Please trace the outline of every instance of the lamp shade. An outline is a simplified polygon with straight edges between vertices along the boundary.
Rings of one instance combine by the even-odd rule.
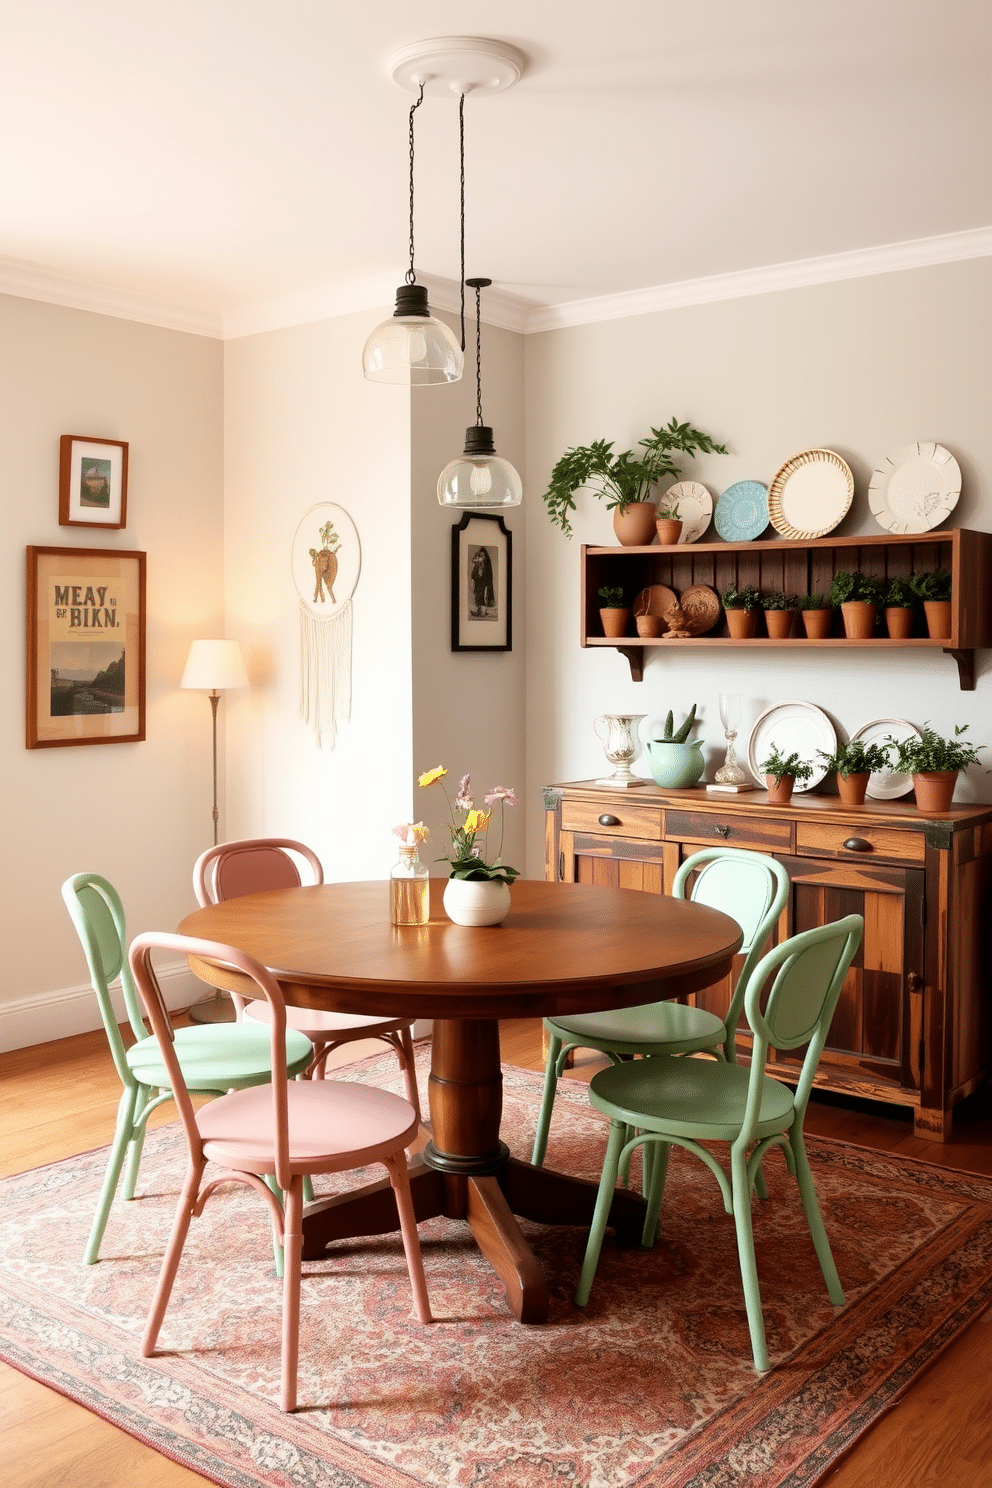
[[[195,689],[213,691],[244,688],[248,686],[248,678],[238,642],[229,640],[195,640],[191,644],[180,686],[185,689]]]
[[[437,487],[438,501],[441,506],[463,509],[495,509],[520,505],[522,501],[522,484],[519,474],[510,462],[498,456],[493,445],[492,430],[489,426],[476,426],[466,429],[465,449],[462,456],[450,462],[441,472]]]
[[[401,286],[397,291],[395,316],[377,327],[368,338],[363,353],[363,369],[366,378],[373,381],[414,387],[449,383],[461,379],[464,366],[464,356],[455,336],[443,322],[430,315],[426,287],[414,284]]]

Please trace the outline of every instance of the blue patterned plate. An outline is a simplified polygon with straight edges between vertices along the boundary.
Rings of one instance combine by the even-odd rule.
[[[769,524],[768,493],[766,485],[753,481],[742,481],[732,485],[719,496],[714,515],[714,524],[718,533],[724,540],[736,542],[754,540],[762,534]]]

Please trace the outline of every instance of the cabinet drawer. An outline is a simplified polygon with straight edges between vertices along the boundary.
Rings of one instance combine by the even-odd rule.
[[[791,851],[793,840],[793,823],[789,818],[780,821],[763,818],[742,817],[735,812],[723,814],[668,810],[666,814],[666,834],[668,838],[697,843],[729,846],[768,851]]]
[[[918,832],[873,826],[844,826],[827,823],[810,823],[798,822],[796,826],[796,852],[801,855],[834,856],[852,860],[880,857],[911,863],[923,863],[925,858],[925,836]],[[849,842],[860,844],[853,848],[844,845]]]
[[[662,809],[659,805],[622,800],[607,803],[565,798],[562,803],[562,829],[566,831],[615,835],[657,841],[662,839]]]

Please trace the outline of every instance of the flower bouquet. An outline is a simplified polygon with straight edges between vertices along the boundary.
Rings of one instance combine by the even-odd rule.
[[[519,874],[518,870],[502,862],[506,806],[516,806],[516,795],[512,788],[494,785],[484,796],[486,809],[477,809],[470,794],[470,775],[464,775],[459,782],[453,803],[443,782],[448,772],[445,767],[436,767],[420,775],[418,783],[421,788],[428,788],[439,782],[448,805],[449,819],[447,827],[451,843],[451,852],[440,856],[451,865],[444,897],[445,912],[457,923],[475,925],[500,923],[510,908],[509,886]],[[499,844],[494,856],[490,854],[488,836],[497,803],[500,809]]]

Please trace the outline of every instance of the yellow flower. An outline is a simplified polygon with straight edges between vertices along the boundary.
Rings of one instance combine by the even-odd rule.
[[[409,836],[412,840],[413,844],[419,844],[425,842],[429,839],[430,835],[429,829],[421,822],[410,824],[409,829]]]
[[[467,814],[464,825],[464,832],[469,835],[484,831],[488,826],[492,813],[480,810],[472,810]]]
[[[437,767],[420,775],[418,782],[419,787],[425,787],[430,785],[440,778],[446,775],[447,771],[445,767]]]

